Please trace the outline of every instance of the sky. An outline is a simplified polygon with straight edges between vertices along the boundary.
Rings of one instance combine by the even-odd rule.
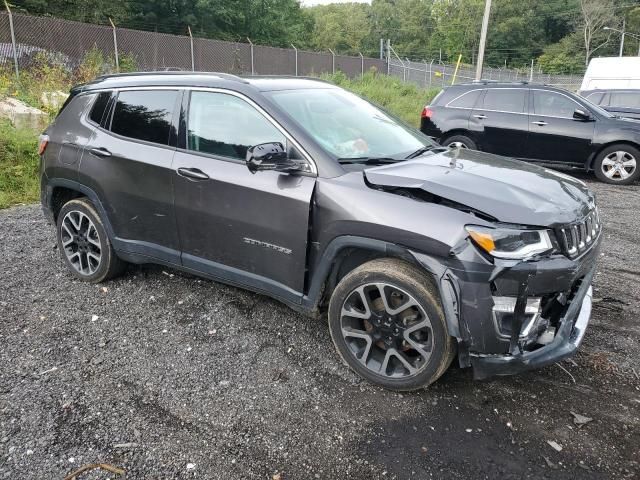
[[[303,7],[307,6],[324,5],[332,3],[371,3],[371,0],[301,0],[301,4]]]

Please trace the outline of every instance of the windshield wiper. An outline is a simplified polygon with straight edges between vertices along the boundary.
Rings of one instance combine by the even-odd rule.
[[[351,158],[338,158],[338,163],[343,164],[358,164],[375,165],[395,163],[402,160],[395,159],[390,157],[355,157]]]
[[[405,157],[405,159],[412,159],[417,157],[425,153],[433,150],[439,148],[443,148],[442,146],[438,145],[427,145],[429,146],[424,146],[420,148],[414,152]]]

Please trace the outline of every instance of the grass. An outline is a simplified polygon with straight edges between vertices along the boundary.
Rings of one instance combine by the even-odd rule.
[[[5,208],[14,204],[36,202],[39,197],[39,178],[38,171],[39,159],[37,154],[38,132],[26,129],[16,129],[8,121],[0,119],[0,208]],[[44,110],[53,116],[56,112],[41,103],[42,93],[60,90],[67,92],[73,83],[90,80],[105,70],[105,61],[96,53],[89,52],[85,60],[75,72],[69,72],[42,59],[36,61],[32,69],[22,71],[19,83],[10,69],[0,69],[0,99],[6,96],[11,96],[19,99],[30,105]],[[411,84],[405,84],[395,78],[371,72],[352,80],[341,72],[331,75],[326,75],[322,78],[371,100],[387,109],[411,125],[418,126],[422,108],[431,101],[439,89],[426,90]]]
[[[19,203],[31,203],[37,201],[39,197],[39,157],[37,153],[38,140],[36,131],[28,129],[16,129],[7,120],[0,120],[0,209]]]
[[[409,124],[418,127],[420,119],[420,114],[424,106],[431,101],[440,89],[425,89],[412,84],[406,84],[397,78],[379,74],[371,70],[363,76],[350,79],[341,72],[331,75],[323,75],[323,79],[364,97],[385,108]]]

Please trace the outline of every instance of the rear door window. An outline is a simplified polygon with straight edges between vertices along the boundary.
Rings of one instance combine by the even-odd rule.
[[[482,109],[489,110],[500,112],[513,113],[524,113],[525,111],[526,96],[527,90],[524,89],[498,88],[487,89],[485,94]]]
[[[480,95],[482,91],[480,90],[472,90],[461,95],[454,99],[447,105],[448,107],[461,108],[469,109],[475,106]]]
[[[141,91],[123,91],[119,93],[115,105],[111,125],[111,132],[130,138],[165,145],[169,144],[169,137],[173,129],[172,118],[178,94],[176,90],[145,90]]]
[[[582,106],[570,98],[562,94],[554,92],[541,90],[533,90],[533,114],[552,117],[567,118],[573,118],[573,112],[577,109],[585,109]]]

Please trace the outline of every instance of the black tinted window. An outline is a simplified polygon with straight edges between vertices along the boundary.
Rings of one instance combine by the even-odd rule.
[[[633,108],[640,108],[640,92],[610,92],[609,105],[614,107]]]
[[[127,137],[167,145],[171,128],[171,119],[178,91],[153,91],[127,91],[119,93],[114,111],[111,128],[113,132]]]
[[[191,95],[188,120],[188,136],[187,143],[190,150],[239,159],[245,160],[247,149],[258,144],[272,142],[279,142],[286,146],[286,139],[280,131],[252,106],[240,98],[228,94],[194,91]]]
[[[452,101],[447,105],[451,107],[464,108],[473,108],[475,105],[477,100],[480,95],[481,91],[479,90],[474,90],[465,93]]]
[[[568,97],[558,93],[547,91],[537,90],[533,90],[533,113],[546,116],[572,118],[573,116],[573,112],[577,109],[584,109],[579,104]]]
[[[522,113],[525,111],[526,90],[522,89],[488,89],[485,94],[483,108],[488,110],[492,110],[505,112]]]
[[[89,117],[91,121],[99,125],[100,124],[111,95],[111,92],[103,92],[98,94],[95,100],[90,113]]]

